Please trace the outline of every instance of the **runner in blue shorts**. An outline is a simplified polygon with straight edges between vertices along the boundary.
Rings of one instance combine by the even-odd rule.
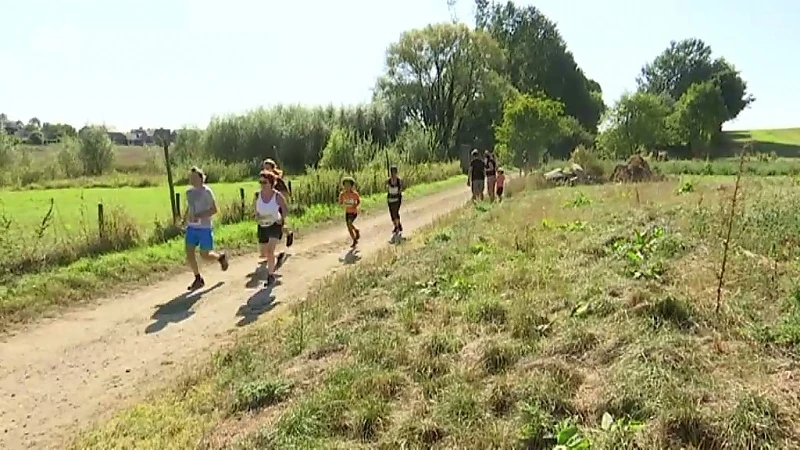
[[[191,187],[186,191],[187,207],[183,220],[186,227],[185,244],[187,261],[194,274],[194,281],[188,288],[189,292],[205,287],[205,282],[200,273],[195,250],[199,248],[200,256],[205,260],[218,262],[223,271],[227,270],[229,265],[225,252],[214,252],[212,218],[217,212],[217,206],[213,192],[210,187],[205,184],[205,176],[201,169],[193,167],[190,174]]]

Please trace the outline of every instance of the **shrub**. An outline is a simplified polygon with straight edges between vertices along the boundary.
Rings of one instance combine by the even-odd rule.
[[[101,175],[111,170],[113,166],[114,158],[114,146],[107,133],[105,128],[92,126],[84,129],[80,134],[80,140],[79,153],[83,166],[84,170],[87,175]]]
[[[595,177],[601,177],[604,173],[604,169],[601,163],[599,156],[594,149],[584,147],[583,145],[580,145],[574,149],[570,157],[571,161],[581,166],[588,175]]]

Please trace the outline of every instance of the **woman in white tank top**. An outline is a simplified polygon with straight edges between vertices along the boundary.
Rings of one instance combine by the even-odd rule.
[[[260,257],[266,260],[268,271],[267,285],[272,285],[275,281],[276,260],[275,251],[277,244],[281,240],[284,218],[280,211],[287,211],[286,201],[282,194],[273,188],[276,180],[274,174],[265,171],[260,174],[259,180],[261,187],[255,198],[253,207],[258,227],[258,237]]]

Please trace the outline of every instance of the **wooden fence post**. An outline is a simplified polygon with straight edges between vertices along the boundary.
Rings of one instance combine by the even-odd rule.
[[[177,191],[174,195],[175,201],[175,213],[176,218],[181,216],[180,209],[181,211],[180,195]]]
[[[179,204],[176,200],[173,177],[171,167],[171,163],[169,155],[169,140],[164,140],[163,145],[163,149],[167,179],[170,197],[172,217],[173,217],[173,221],[177,220],[180,215],[180,208]]]
[[[97,207],[98,229],[100,238],[103,239],[105,238],[105,229],[104,212],[104,208],[102,203],[98,203]]]
[[[245,192],[244,188],[240,188],[239,191],[240,195],[241,207],[241,218],[240,218],[243,222],[245,219],[246,214],[245,201]]]

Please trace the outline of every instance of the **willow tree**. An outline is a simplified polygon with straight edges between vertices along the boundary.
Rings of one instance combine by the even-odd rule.
[[[494,84],[503,65],[503,53],[495,41],[485,32],[472,30],[463,24],[442,23],[404,32],[398,42],[391,44],[387,51],[386,72],[378,81],[378,95],[389,99],[403,110],[404,116],[417,121],[429,130],[436,155],[441,158],[456,156],[456,136],[473,104],[480,99],[484,91]]]

